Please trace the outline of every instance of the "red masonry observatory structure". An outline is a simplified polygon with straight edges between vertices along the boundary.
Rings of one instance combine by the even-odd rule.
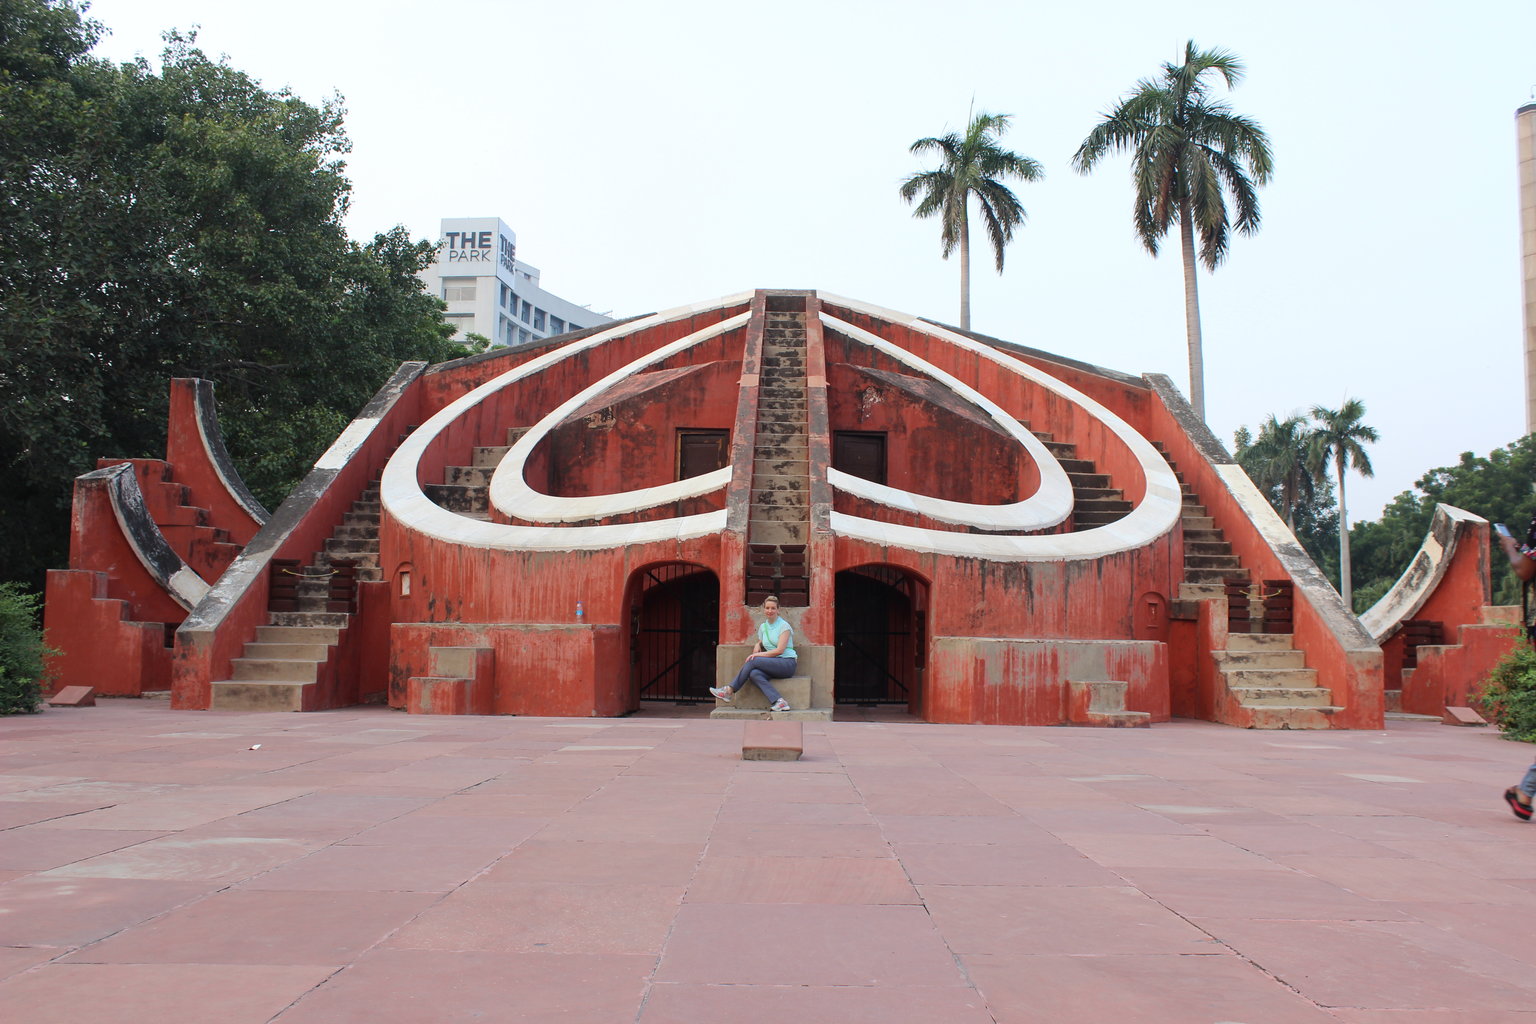
[[[412,713],[618,716],[649,700],[698,703],[739,665],[763,597],[777,594],[795,631],[802,676],[788,682],[793,717],[835,717],[839,706],[895,704],[932,723],[1144,725],[1182,716],[1258,728],[1380,728],[1389,700],[1428,714],[1465,701],[1467,674],[1508,648],[1507,613],[1488,609],[1487,522],[1444,507],[1413,571],[1366,617],[1352,616],[1263,498],[1164,376],[1123,374],[818,291],[759,290],[442,364],[405,364],[270,518],[245,491],[222,448],[207,382],[175,381],[166,459],[111,460],[77,480],[70,569],[49,573],[46,621],[60,685],[90,685],[110,696],[169,690],[175,708],[310,711],[381,700]]]

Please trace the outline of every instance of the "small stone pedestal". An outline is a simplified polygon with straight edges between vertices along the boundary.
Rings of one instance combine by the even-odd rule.
[[[746,721],[744,725],[742,752],[742,760],[785,761],[798,761],[803,753],[803,724],[799,721]]]

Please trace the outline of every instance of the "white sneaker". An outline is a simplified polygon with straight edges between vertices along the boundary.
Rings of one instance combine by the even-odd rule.
[[[773,712],[781,712],[793,710],[790,704],[785,699],[781,698],[771,706],[769,710]]]
[[[732,702],[734,694],[732,690],[728,687],[711,687],[709,690],[710,694],[721,701],[728,703]]]

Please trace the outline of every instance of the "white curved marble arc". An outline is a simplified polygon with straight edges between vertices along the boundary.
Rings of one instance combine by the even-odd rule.
[[[1409,565],[1386,593],[1369,609],[1358,617],[1360,622],[1378,645],[1387,640],[1400,629],[1404,621],[1417,614],[1442,581],[1450,568],[1459,545],[1476,524],[1488,524],[1486,518],[1444,503],[1437,503],[1425,539]]]
[[[728,485],[732,469],[729,465],[705,474],[665,484],[609,494],[573,497],[552,495],[535,490],[526,482],[525,465],[540,442],[580,407],[632,376],[681,352],[747,324],[751,313],[745,312],[670,343],[618,369],[574,395],[536,423],[507,452],[491,478],[490,502],[505,514],[533,522],[577,522],[633,512],[703,495]]]
[[[1074,497],[1070,480],[1054,456],[1035,435],[1002,408],[961,381],[923,359],[863,329],[823,312],[820,317],[823,324],[840,334],[876,350],[942,384],[957,395],[984,411],[1002,430],[1022,446],[1038,466],[1041,480],[1036,492],[1021,501],[1007,504],[984,505],[937,498],[870,481],[830,467],[827,472],[828,482],[838,490],[890,507],[918,513],[936,521],[988,530],[1028,532],[1048,529],[1065,521],[1072,512]]]
[[[471,519],[436,505],[423,491],[418,481],[418,465],[429,446],[447,427],[501,389],[576,356],[631,333],[692,316],[749,302],[753,293],[745,291],[715,300],[666,310],[639,320],[625,323],[561,347],[510,370],[447,405],[407,437],[387,463],[381,481],[381,501],[392,517],[405,527],[431,537],[462,545],[504,550],[596,550],[633,544],[690,539],[724,531],[728,516],[724,509],[688,516],[637,523],[576,527],[535,527],[495,523]]]
[[[1066,399],[1100,421],[1124,443],[1145,474],[1146,486],[1142,500],[1124,517],[1112,523],[1072,533],[1022,536],[969,534],[875,521],[833,511],[829,523],[835,533],[881,545],[960,557],[974,557],[1002,561],[1032,561],[1097,558],[1145,546],[1175,528],[1182,503],[1182,492],[1170,466],[1151,444],[1119,416],[1090,397],[1045,372],[999,350],[902,313],[822,292],[822,300],[927,334],[988,361]]]

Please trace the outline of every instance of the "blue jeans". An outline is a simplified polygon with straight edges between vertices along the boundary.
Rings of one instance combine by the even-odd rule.
[[[1533,763],[1524,776],[1518,787],[1527,797],[1536,798],[1536,763]]]
[[[769,678],[779,679],[794,676],[797,665],[797,658],[786,658],[757,657],[746,660],[729,687],[733,693],[739,691],[748,680],[757,684],[770,705],[781,699],[779,692],[768,682]]]

